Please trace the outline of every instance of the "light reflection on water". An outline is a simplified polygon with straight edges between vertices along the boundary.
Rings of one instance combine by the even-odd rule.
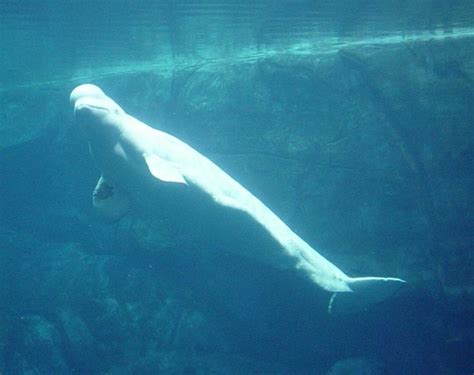
[[[105,75],[159,69],[169,69],[203,64],[209,67],[218,63],[240,63],[279,54],[331,54],[343,48],[374,46],[446,38],[471,38],[474,34],[474,1],[454,1],[446,2],[423,0],[406,2],[381,0],[375,1],[336,0],[332,1],[299,0],[285,1],[159,1],[154,0],[128,1],[121,0],[109,1],[24,1],[2,0],[0,4],[0,51],[3,57],[0,62],[0,81],[2,88],[32,85],[90,75]]]

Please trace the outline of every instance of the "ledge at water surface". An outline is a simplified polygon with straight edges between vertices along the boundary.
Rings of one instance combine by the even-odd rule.
[[[114,59],[121,62],[112,64],[108,61],[85,61],[82,66],[74,66],[60,65],[52,58],[52,66],[48,65],[47,70],[35,71],[35,65],[30,65],[26,71],[20,71],[15,68],[10,68],[0,74],[0,92],[39,87],[60,86],[69,83],[78,83],[119,76],[144,73],[152,73],[164,76],[172,76],[176,71],[197,70],[213,70],[240,64],[251,64],[270,59],[291,61],[303,57],[310,59],[315,63],[327,61],[333,58],[334,54],[346,51],[367,56],[382,49],[392,49],[415,48],[426,43],[447,43],[459,40],[463,43],[473,43],[474,33],[474,28],[453,28],[447,31],[443,29],[405,33],[395,33],[375,36],[361,39],[357,37],[324,36],[317,38],[317,42],[310,42],[303,39],[300,43],[284,44],[272,46],[260,46],[256,45],[229,51],[223,51],[213,46],[208,46],[193,53],[173,56],[165,53],[155,60],[134,60]],[[27,78],[34,75],[36,79]]]

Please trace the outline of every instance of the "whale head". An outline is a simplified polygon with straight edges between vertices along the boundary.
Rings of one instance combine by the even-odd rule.
[[[104,93],[98,86],[91,84],[83,84],[73,89],[70,95],[70,102],[74,110],[74,115],[81,126],[89,137],[94,136],[102,136],[115,133],[119,130],[120,121],[120,117],[125,113],[121,107]]]
[[[103,116],[114,113],[123,114],[124,112],[119,105],[105,94],[98,86],[91,84],[83,84],[73,89],[70,95],[70,102],[74,109],[74,113],[80,115],[85,114],[89,114],[99,116]]]

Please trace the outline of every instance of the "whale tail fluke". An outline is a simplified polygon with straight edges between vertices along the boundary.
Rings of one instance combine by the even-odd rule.
[[[357,312],[366,308],[370,305],[381,301],[391,296],[406,283],[403,279],[396,278],[368,277],[362,277],[358,278],[349,278],[347,283],[353,292],[334,293],[330,300],[328,312],[332,314]]]

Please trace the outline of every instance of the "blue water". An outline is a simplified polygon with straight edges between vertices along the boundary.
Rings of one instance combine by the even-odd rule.
[[[474,234],[474,156],[474,3],[470,1],[181,1],[4,1],[0,4],[0,374],[472,374],[474,370]],[[199,196],[191,202],[173,191],[144,215],[134,212],[115,223],[103,223],[92,208],[91,195],[100,173],[69,104],[69,94],[76,85],[89,82],[99,85],[130,114],[187,142],[216,163],[257,196],[307,242],[351,276],[377,275],[402,277],[408,285],[380,303],[331,315],[327,310],[330,294],[291,270],[274,268],[252,254],[276,248],[247,217],[206,204]]]

